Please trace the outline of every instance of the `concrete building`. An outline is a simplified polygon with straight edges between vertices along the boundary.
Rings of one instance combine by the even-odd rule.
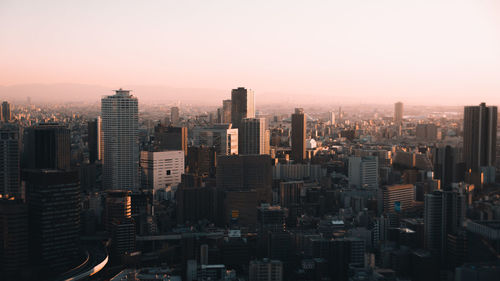
[[[0,121],[5,122],[9,122],[12,120],[11,115],[11,111],[10,104],[6,101],[4,101],[1,106],[1,116]]]
[[[206,128],[196,127],[198,128],[193,128],[193,138],[194,146],[198,146],[215,147],[217,155],[230,155],[239,154],[239,138],[238,129],[234,129],[231,124],[220,124],[212,127]]]
[[[176,185],[180,183],[182,174],[184,174],[184,152],[181,150],[173,150],[169,151],[162,151],[156,152],[146,151],[142,151],[140,159],[141,175],[142,182],[141,186],[150,190],[156,191],[160,189],[164,189],[170,185]]]
[[[254,260],[250,262],[249,269],[249,281],[283,281],[283,264],[281,261],[277,260],[261,259],[263,260]]]
[[[171,123],[173,126],[177,126],[179,123],[180,119],[179,108],[177,107],[171,107],[171,115],[170,119]]]
[[[397,213],[408,208],[412,207],[415,197],[415,189],[414,185],[410,184],[397,184],[399,185],[385,186],[379,190],[379,200],[379,204],[382,203],[383,205],[383,213]]]
[[[349,185],[356,188],[372,189],[374,190],[378,188],[378,173],[379,175],[378,166],[378,158],[374,156],[367,156],[363,157],[349,157],[348,171],[349,181]]]
[[[139,177],[138,173],[139,169],[138,120],[138,99],[130,94],[131,91],[118,89],[115,95],[107,96],[101,99],[102,123],[102,127],[104,142],[103,183],[104,189],[122,189],[133,190],[139,188]]]
[[[402,102],[398,102],[394,104],[394,122],[397,123],[401,123],[403,120],[403,104]]]
[[[227,124],[232,122],[231,117],[232,100],[228,99],[230,100],[223,100],[222,114],[221,123]]]
[[[437,126],[434,124],[417,124],[416,131],[416,139],[419,141],[436,141],[438,137],[438,133]]]
[[[292,122],[291,141],[292,141],[291,145],[292,147],[291,158],[297,162],[303,162],[306,158],[306,117],[302,108],[296,108],[294,114],[292,114]]]

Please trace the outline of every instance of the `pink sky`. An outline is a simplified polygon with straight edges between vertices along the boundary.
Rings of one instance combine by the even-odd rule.
[[[397,100],[417,104],[458,104],[486,102],[492,104],[500,104],[500,7],[498,0],[419,0],[370,0],[262,1],[258,0],[142,1],[43,1],[1,0],[0,5],[0,85],[39,83],[81,83],[116,88],[122,85],[158,85],[181,88],[228,89],[244,86],[254,89],[257,97],[267,94],[278,101],[285,95],[302,100],[314,100],[341,103],[340,99],[350,102],[393,102]]]

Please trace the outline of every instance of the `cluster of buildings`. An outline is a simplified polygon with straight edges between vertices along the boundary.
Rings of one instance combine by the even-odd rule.
[[[498,185],[497,108],[493,106],[465,106],[462,117],[450,118],[429,116],[405,115],[401,101],[395,104],[392,118],[380,111],[347,113],[342,110],[309,114],[301,107],[282,114],[256,111],[253,90],[237,87],[218,109],[194,116],[175,106],[162,118],[152,119],[139,112],[139,99],[123,88],[102,98],[100,112],[81,114],[29,105],[13,108],[6,102],[2,103],[0,133],[0,273],[5,280],[56,279],[133,280],[248,280],[252,281],[401,280],[494,280],[500,271],[500,190]]]

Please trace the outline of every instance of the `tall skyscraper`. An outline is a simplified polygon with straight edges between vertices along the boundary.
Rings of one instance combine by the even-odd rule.
[[[394,122],[397,123],[401,123],[403,120],[403,104],[402,102],[398,102],[394,104]]]
[[[434,165],[434,179],[440,180],[440,185],[441,189],[447,191],[452,189],[452,183],[462,182],[464,178],[464,166],[463,162],[461,158],[461,149],[456,148],[449,146],[439,147],[435,148],[433,157]]]
[[[333,112],[329,112],[328,115],[328,119],[329,125],[334,125],[335,123],[335,112],[331,111]]]
[[[268,132],[266,135],[267,127],[265,118],[243,118],[239,131],[241,131],[240,135],[244,138],[240,142],[242,143],[242,147],[239,147],[240,154],[269,154],[269,151],[265,151],[270,147],[266,143],[270,141]]]
[[[68,171],[39,169],[37,170],[27,170],[23,172],[26,183],[26,200],[29,210],[29,229],[31,252],[30,256],[35,264],[42,266],[51,273],[63,272],[72,267],[78,261],[79,253],[78,249],[80,226],[80,188],[78,175],[77,171]]]
[[[468,106],[464,107],[464,122],[463,153],[466,172],[470,173],[468,181],[476,184],[480,183],[481,172],[487,170],[488,167],[495,167],[496,160],[497,116],[497,106],[487,106],[484,102],[477,106]],[[483,175],[485,180],[494,176],[494,172],[490,174]]]
[[[171,110],[171,122],[173,126],[177,126],[179,123],[180,119],[179,108],[177,107],[172,107]]]
[[[348,169],[349,185],[356,188],[362,188],[376,190],[378,187],[378,180],[379,176],[378,165],[378,158],[374,156],[357,157],[353,156],[354,157],[349,157]]]
[[[247,89],[241,87],[232,90],[231,97],[231,112],[232,128],[239,128],[243,118],[254,118],[255,116],[254,98],[254,94],[252,90]]]
[[[29,128],[25,129],[23,159],[23,167],[30,169],[60,169],[65,170],[70,168],[70,152],[71,148],[70,135],[70,131],[66,126],[55,123],[42,123]]]
[[[298,162],[302,162],[306,157],[306,117],[302,108],[296,108],[294,114],[292,114],[292,131],[291,133],[292,149],[291,153],[292,159]]]
[[[4,101],[1,106],[1,121],[4,122],[10,122],[11,120],[11,111],[10,104],[6,101]]]
[[[184,154],[187,155],[187,143],[188,131],[186,127],[178,127],[166,126],[159,124],[154,128],[154,148],[156,151],[171,150],[180,150],[184,151]]]
[[[214,147],[216,151],[217,155],[231,155],[239,153],[239,130],[232,128],[232,124],[221,124],[211,127],[197,127],[192,130],[193,134],[194,146],[201,146]]]
[[[11,124],[0,125],[0,195],[6,196],[7,195],[21,198],[20,181],[20,146],[19,129],[17,125]]]
[[[88,138],[89,160],[90,164],[96,162],[94,161],[102,160],[102,145],[101,147],[102,139],[101,141],[102,133],[102,125],[101,118],[97,116],[97,118],[88,122]]]
[[[232,100],[223,100],[222,115],[222,123],[226,123],[224,124],[230,123],[232,122],[231,117]]]
[[[132,190],[138,188],[139,180],[138,170],[139,160],[138,129],[138,101],[136,97],[130,95],[130,91],[119,89],[116,94],[102,98],[102,115],[102,127],[104,142],[103,179],[103,187],[106,189],[123,189]]]

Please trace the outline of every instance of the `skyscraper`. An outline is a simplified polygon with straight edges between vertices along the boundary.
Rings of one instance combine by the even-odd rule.
[[[138,178],[139,153],[138,138],[138,101],[136,97],[130,95],[130,91],[119,89],[116,94],[102,98],[102,127],[104,142],[103,179],[103,187],[106,189],[123,189],[132,190],[138,188],[139,179]]]
[[[3,122],[7,122],[11,121],[11,113],[10,104],[6,101],[5,100],[2,104],[1,109],[1,121]]]
[[[31,169],[60,169],[64,170],[70,168],[70,152],[71,148],[70,135],[70,131],[66,126],[55,123],[42,123],[29,128],[25,129],[23,161],[24,161],[23,167]]]
[[[241,141],[242,145],[239,149],[240,154],[269,154],[269,151],[266,151],[268,148],[265,143],[270,141],[268,138],[270,134],[266,134],[267,129],[266,124],[265,118],[243,118],[239,131],[241,131],[240,135],[244,138]]]
[[[34,263],[45,267],[51,273],[62,272],[72,267],[79,256],[78,248],[80,225],[80,187],[77,171],[69,171],[40,169],[38,170],[27,170],[23,172],[26,182],[26,201],[28,205],[29,213],[29,225],[30,244],[32,247],[30,250],[32,259]]]
[[[222,123],[231,123],[231,116],[232,100],[223,100],[222,115]]]
[[[20,146],[19,129],[17,125],[11,124],[0,125],[0,195],[6,196],[7,195],[21,198],[20,181]]]
[[[101,142],[102,131],[101,127],[102,125],[101,118],[97,116],[97,118],[88,122],[88,140],[89,158],[89,162],[94,163],[95,161],[102,160],[102,149]]]
[[[254,98],[254,94],[252,90],[248,90],[242,87],[236,88],[238,89],[233,89],[231,95],[231,112],[232,128],[239,128],[243,118],[254,118],[255,116]]]
[[[292,159],[298,162],[302,162],[306,157],[306,118],[304,112],[302,108],[296,108],[294,114],[292,114],[292,131],[291,133],[292,149],[291,153]]]
[[[329,112],[328,115],[328,119],[329,125],[334,125],[335,123],[335,112],[331,111],[333,112]]]
[[[178,107],[177,107],[172,107],[171,110],[171,121],[172,125],[177,126],[180,120],[179,109]]]
[[[464,166],[463,162],[461,158],[461,152],[459,149],[450,146],[440,147],[435,148],[433,157],[434,165],[434,179],[440,180],[440,188],[446,191],[451,190],[452,186],[451,187],[452,183],[462,182],[464,178]]]
[[[171,150],[180,150],[184,151],[184,154],[187,155],[187,141],[188,131],[186,127],[178,127],[166,126],[159,124],[154,128],[154,148],[156,151]]]
[[[397,123],[401,123],[403,120],[403,104],[402,102],[398,102],[394,104],[394,122]]]
[[[232,124],[220,124],[212,127],[197,127],[192,130],[193,134],[194,146],[203,146],[214,147],[218,155],[231,155],[239,153],[239,130],[232,128]]]
[[[478,106],[468,106],[464,107],[464,122],[463,153],[466,172],[470,173],[469,182],[479,184],[481,171],[488,167],[494,167],[496,162],[496,154],[497,110],[497,106],[488,106],[484,103],[482,103]],[[487,179],[492,176],[494,177],[494,171],[492,175],[484,175],[484,178]]]

